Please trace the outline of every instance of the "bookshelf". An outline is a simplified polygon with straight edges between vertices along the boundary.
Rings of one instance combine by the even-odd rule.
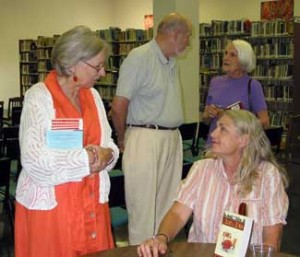
[[[293,101],[295,94],[295,82],[293,78],[293,73],[295,59],[294,58],[294,49],[296,45],[293,38],[300,36],[300,31],[296,30],[293,22],[287,22],[282,20],[266,21],[258,21],[250,22],[246,20],[239,20],[235,21],[213,21],[210,23],[200,24],[200,111],[204,111],[205,99],[207,94],[210,81],[213,76],[222,75],[221,69],[223,56],[223,52],[228,40],[239,39],[247,40],[252,46],[257,58],[257,65],[254,71],[250,75],[261,82],[264,90],[270,118],[270,122],[272,126],[282,126],[286,129],[288,124],[288,120],[293,110]]]
[[[300,113],[300,72],[299,74],[300,66],[300,23],[295,23],[294,26],[294,43],[295,47],[294,52],[294,60],[293,79],[294,83],[293,100],[294,98],[293,105],[293,115],[299,115]]]
[[[113,98],[115,94],[119,72],[119,69],[123,61],[132,49],[141,45],[149,41],[153,36],[153,29],[145,30],[128,28],[123,31],[119,28],[115,27],[110,27],[109,29],[96,31],[96,34],[103,39],[110,43],[112,51],[107,63],[106,70],[106,76],[98,81],[95,85],[95,87],[98,91],[104,100],[110,102]]]
[[[36,40],[30,39],[25,39],[23,40],[19,40],[19,59],[20,81],[20,93],[21,97],[26,91],[29,87],[38,81],[38,69],[36,48],[37,48]]]
[[[98,91],[104,101],[110,102],[115,94],[119,69],[122,62],[130,51],[134,48],[148,42],[153,36],[153,30],[151,29],[146,30],[127,28],[129,29],[122,30],[116,27],[110,27],[109,29],[97,30],[94,33],[101,38],[107,41],[111,46],[112,52],[108,59],[106,66],[106,76],[98,81],[94,86]],[[19,40],[20,66],[20,95],[23,96],[27,89],[35,83],[39,81],[43,81],[52,68],[51,63],[51,54],[53,46],[59,35],[53,35],[52,37],[38,36],[36,40],[29,39],[27,40]]]
[[[37,41],[37,52],[38,72],[38,79],[39,81],[43,81],[51,70],[52,69],[51,60],[51,55],[52,49],[56,40],[58,39],[59,35],[53,35],[53,37],[38,36]]]

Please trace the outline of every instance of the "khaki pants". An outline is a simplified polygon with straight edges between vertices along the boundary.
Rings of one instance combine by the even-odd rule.
[[[125,150],[123,156],[123,168],[125,176],[125,184],[126,204],[129,215],[129,242],[132,246],[138,244],[156,234],[161,221],[168,210],[171,206],[176,195],[181,178],[182,170],[182,143],[179,130],[160,130],[140,128],[127,128],[125,139]]]

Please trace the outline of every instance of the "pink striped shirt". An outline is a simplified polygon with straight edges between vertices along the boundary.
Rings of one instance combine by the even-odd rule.
[[[189,242],[208,242],[212,243],[216,242],[222,219],[223,213],[225,210],[237,213],[240,203],[243,202],[247,204],[247,216],[254,218],[254,222],[251,243],[258,243],[262,242],[262,236],[263,226],[268,226],[280,223],[286,224],[286,219],[289,202],[279,172],[271,163],[265,162],[261,163],[258,170],[259,176],[250,194],[243,198],[237,195],[238,185],[231,185],[228,181],[223,164],[222,159],[205,159],[194,163],[187,178],[182,183],[179,194],[176,200],[190,207],[194,212],[193,224],[190,231],[188,239]]]

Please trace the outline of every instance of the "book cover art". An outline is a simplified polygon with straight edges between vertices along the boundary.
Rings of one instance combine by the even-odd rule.
[[[144,29],[147,30],[150,28],[153,28],[153,14],[147,14],[149,15],[144,15]]]
[[[265,1],[261,2],[261,20],[267,20],[282,19],[288,21],[292,20],[294,15],[294,0],[278,0],[274,1]]]
[[[278,2],[277,0],[275,1],[269,1],[261,2],[261,20],[272,20],[277,18],[278,14]]]
[[[215,256],[230,257],[244,257],[246,253],[250,238],[252,229],[253,219],[245,216],[229,212],[225,212],[223,218],[221,228],[219,233],[215,250]]]

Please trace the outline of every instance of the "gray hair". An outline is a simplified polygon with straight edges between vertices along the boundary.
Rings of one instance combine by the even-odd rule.
[[[158,34],[162,34],[166,33],[170,31],[175,31],[188,32],[192,30],[192,25],[190,21],[182,15],[178,13],[174,12],[169,14],[162,19],[158,26],[157,31]]]
[[[237,39],[230,42],[236,49],[238,53],[238,58],[240,63],[245,70],[249,73],[256,68],[256,57],[252,47],[248,42],[244,40]]]
[[[64,76],[70,76],[71,74],[70,67],[74,66],[80,61],[86,61],[90,59],[98,54],[103,50],[107,57],[110,52],[110,46],[106,42],[95,35],[88,27],[84,26],[77,26],[72,29],[62,34],[56,42],[53,48],[52,53],[52,65],[59,75]]]
[[[236,173],[234,180],[241,184],[241,194],[245,195],[252,191],[252,187],[258,175],[257,170],[258,166],[262,161],[266,161],[273,164],[278,170],[281,175],[284,186],[287,187],[288,181],[286,170],[281,166],[277,162],[271,149],[269,141],[259,120],[255,115],[248,111],[244,110],[226,110],[222,115],[230,118],[233,122],[236,128],[237,132],[240,136],[247,135],[249,136],[249,141],[247,145],[243,148],[239,169],[241,173]]]

